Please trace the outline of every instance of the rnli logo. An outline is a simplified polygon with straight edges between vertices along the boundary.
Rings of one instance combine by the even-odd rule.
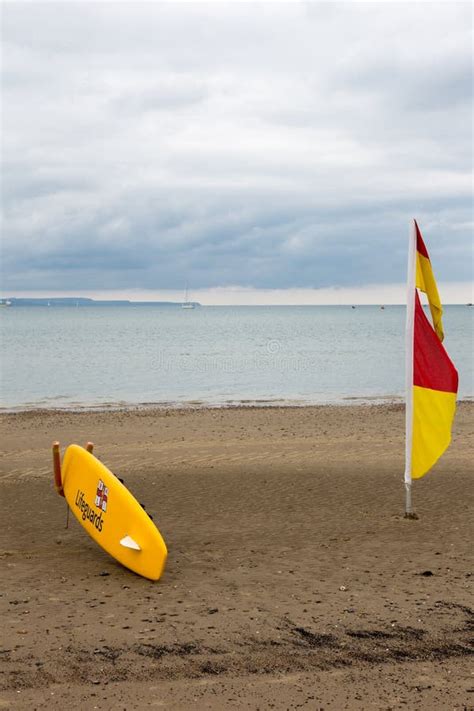
[[[100,509],[104,512],[107,510],[108,494],[108,487],[105,486],[103,481],[99,479],[96,492],[95,503],[96,507]]]
[[[104,521],[103,516],[107,509],[108,493],[108,489],[100,479],[96,491],[96,496],[94,502],[95,508],[87,502],[84,492],[78,489],[76,495],[75,504],[80,511],[80,515],[83,521],[87,520],[96,528],[98,532],[102,531]],[[98,508],[100,512],[96,512]]]

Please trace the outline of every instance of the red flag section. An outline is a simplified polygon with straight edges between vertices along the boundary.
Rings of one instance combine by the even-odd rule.
[[[456,393],[458,388],[458,374],[446,351],[426,316],[417,291],[415,297],[414,351],[414,362],[413,385],[440,391]]]

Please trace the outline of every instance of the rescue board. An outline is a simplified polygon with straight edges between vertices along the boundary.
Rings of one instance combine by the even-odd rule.
[[[56,476],[58,493],[64,495],[71,510],[79,522],[91,537],[108,553],[123,565],[139,575],[152,580],[158,580],[163,572],[167,556],[166,545],[158,529],[144,509],[118,478],[101,462],[92,453],[92,444],[86,449],[74,444],[67,448],[60,471],[60,486]],[[56,445],[58,458],[60,448]]]

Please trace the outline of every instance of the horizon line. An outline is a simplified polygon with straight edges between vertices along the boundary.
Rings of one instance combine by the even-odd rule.
[[[361,305],[404,305],[406,301],[406,283],[379,284],[360,286],[333,286],[318,288],[259,288],[234,285],[222,287],[190,288],[188,292],[189,300],[204,306],[262,306]],[[20,298],[41,299],[70,298],[74,299],[87,298],[103,301],[128,301],[132,303],[152,303],[156,302],[183,303],[185,299],[183,289],[154,289],[134,288],[112,289],[51,289],[22,289],[0,290],[1,300]],[[458,282],[447,282],[439,281],[438,285],[442,304],[462,305],[474,302],[474,283],[470,281]]]
[[[392,307],[405,307],[407,302],[362,302],[352,301],[333,303],[309,303],[305,302],[293,303],[243,303],[221,304],[217,303],[207,304],[193,301],[189,302],[200,308],[227,307],[347,307],[377,307],[381,308]],[[37,302],[48,301],[52,302],[65,301],[85,301],[100,304],[118,304],[143,305],[167,305],[180,306],[186,302],[181,301],[163,300],[146,300],[120,299],[96,299],[88,297],[77,296],[59,297],[55,296],[35,297],[15,297],[8,296],[4,297],[0,297],[0,303],[7,302],[14,302],[33,301]],[[443,306],[473,306],[473,302],[457,301],[448,301],[444,300]]]

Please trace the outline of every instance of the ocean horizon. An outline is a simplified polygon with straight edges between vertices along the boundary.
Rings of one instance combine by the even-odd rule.
[[[202,306],[188,310],[175,306],[129,302],[125,304],[59,305],[18,305],[0,310],[0,322],[3,342],[1,404],[2,411],[37,409],[104,409],[146,407],[220,407],[240,405],[278,406],[285,405],[353,404],[364,402],[402,402],[404,397],[404,354],[405,306]],[[447,349],[460,374],[459,399],[470,399],[474,395],[472,358],[473,328],[472,308],[462,305],[447,305],[444,314]]]

